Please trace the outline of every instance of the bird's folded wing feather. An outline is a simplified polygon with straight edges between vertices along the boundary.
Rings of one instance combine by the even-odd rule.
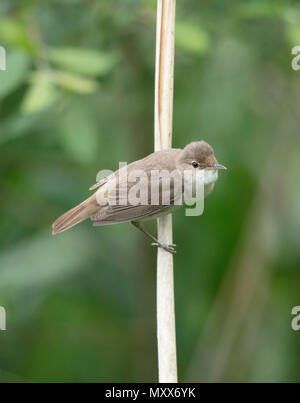
[[[95,221],[94,225],[102,225],[135,220],[150,215],[161,212],[170,206],[174,204],[178,194],[176,186],[174,191],[174,186],[164,186],[161,179],[156,186],[151,188],[151,173],[154,165],[149,161],[149,157],[145,157],[142,164],[138,161],[131,164],[126,167],[126,172],[123,168],[116,172],[114,178],[110,178],[107,184],[108,188],[108,205],[101,208],[98,212],[91,216],[91,220]],[[175,152],[172,156],[168,155],[167,158],[172,158],[172,163],[161,157],[155,165],[155,170],[166,170],[171,171],[175,170],[175,160],[174,162]],[[130,194],[135,195],[142,202],[138,204],[131,203]],[[135,177],[129,178],[134,172],[138,174],[142,166],[143,174],[134,181]],[[157,203],[153,205],[153,197]],[[143,202],[140,194],[144,195]],[[162,204],[165,199],[167,204]]]
[[[108,182],[118,171],[117,171],[112,174],[104,178],[103,178],[89,188],[89,190],[94,190],[99,187]]]

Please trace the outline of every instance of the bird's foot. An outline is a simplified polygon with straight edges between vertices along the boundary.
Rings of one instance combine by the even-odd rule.
[[[174,254],[176,253],[176,249],[175,251],[176,244],[168,244],[160,242],[154,242],[150,245],[154,246],[159,247],[169,252],[170,253]]]

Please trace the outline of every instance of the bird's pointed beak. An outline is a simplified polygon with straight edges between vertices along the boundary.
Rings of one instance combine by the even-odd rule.
[[[228,169],[224,166],[220,164],[216,163],[212,166],[217,169],[227,170]]]

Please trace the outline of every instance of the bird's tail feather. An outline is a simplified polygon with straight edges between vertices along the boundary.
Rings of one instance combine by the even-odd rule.
[[[74,226],[89,217],[96,212],[99,206],[96,200],[95,194],[80,204],[68,211],[61,216],[53,223],[52,228],[52,234],[54,235],[58,233],[62,232]]]

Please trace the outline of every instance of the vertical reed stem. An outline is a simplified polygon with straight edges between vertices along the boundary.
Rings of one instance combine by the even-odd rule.
[[[175,14],[176,0],[157,0],[157,7],[156,57],[155,92],[155,151],[170,147],[172,143],[173,88],[174,74],[174,46]],[[173,255],[161,248],[158,248],[157,261],[157,328],[158,352],[159,382],[176,383],[177,379],[176,340],[175,325],[174,294],[173,267]],[[158,219],[158,239],[163,242],[168,244],[172,243],[172,214]]]

